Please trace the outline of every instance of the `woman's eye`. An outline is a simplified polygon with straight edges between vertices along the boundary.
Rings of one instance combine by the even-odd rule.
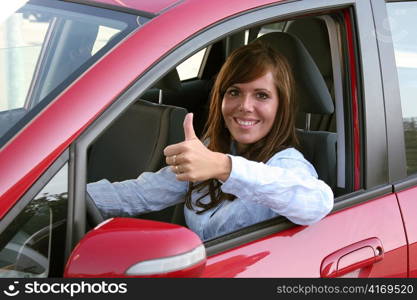
[[[229,94],[230,96],[235,97],[239,95],[239,91],[237,90],[231,89],[233,90],[229,90],[228,92],[228,96]]]
[[[257,93],[257,98],[260,99],[264,100],[269,98],[269,95],[265,93]]]

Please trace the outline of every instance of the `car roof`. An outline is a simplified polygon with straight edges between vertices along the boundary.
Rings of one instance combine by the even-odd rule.
[[[124,9],[129,9],[146,12],[154,14],[158,14],[168,9],[178,3],[184,0],[151,0],[153,1],[145,0],[88,0],[86,1],[77,1],[80,2],[84,2],[92,4],[106,5],[116,7],[114,6]]]

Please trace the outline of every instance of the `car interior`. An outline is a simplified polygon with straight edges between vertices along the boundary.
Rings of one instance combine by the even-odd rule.
[[[112,182],[135,178],[145,171],[156,171],[165,166],[164,148],[171,144],[183,141],[183,118],[187,112],[194,112],[194,126],[197,136],[202,136],[207,118],[210,91],[216,75],[228,54],[236,48],[256,39],[260,39],[268,43],[282,53],[288,60],[292,67],[296,84],[297,118],[297,128],[301,151],[317,170],[319,178],[326,182],[333,190],[336,197],[350,191],[346,186],[338,184],[338,161],[337,144],[346,133],[337,132],[336,121],[334,77],[328,26],[325,20],[319,16],[309,16],[247,29],[229,36],[212,44],[207,47],[197,77],[181,81],[176,68],[170,71],[152,87],[143,94],[104,132],[90,146],[88,154],[87,182],[93,182],[105,178]],[[141,215],[139,217],[185,225],[183,214],[183,204],[160,211]],[[102,218],[87,194],[87,202],[90,226],[96,225]]]

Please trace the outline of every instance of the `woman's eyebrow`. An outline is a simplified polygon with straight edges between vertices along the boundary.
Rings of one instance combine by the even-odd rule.
[[[256,88],[255,91],[262,91],[270,93],[272,92],[268,89],[264,88]]]

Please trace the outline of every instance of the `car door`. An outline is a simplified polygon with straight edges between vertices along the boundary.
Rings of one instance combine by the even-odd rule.
[[[334,75],[339,78],[335,91],[341,101],[337,104],[338,118],[344,121],[338,125],[338,153],[344,153],[339,158],[338,168],[342,170],[338,176],[340,190],[335,200],[335,207],[330,215],[316,224],[307,227],[294,225],[282,217],[266,221],[215,239],[205,243],[208,258],[203,277],[337,277],[341,276],[360,277],[407,277],[407,244],[400,210],[389,179],[387,128],[385,122],[384,97],[378,48],[373,19],[368,17],[373,14],[371,1],[338,0],[334,1],[292,1],[250,10],[214,24],[207,30],[197,33],[177,47],[134,83],[126,93],[120,96],[111,108],[106,111],[79,138],[72,149],[75,158],[74,181],[74,211],[79,212],[72,216],[74,225],[71,240],[74,245],[85,233],[84,204],[86,183],[87,149],[116,117],[153,83],[188,56],[207,46],[210,42],[240,30],[275,21],[295,19],[309,15],[321,17],[327,20],[331,43]]]
[[[369,17],[372,13],[371,1],[345,1],[346,8],[342,10],[343,17],[341,21],[346,31],[339,36],[346,45],[345,68],[348,81],[344,87],[349,91],[346,98],[350,112],[344,122],[351,135],[351,140],[346,140],[347,150],[346,155],[350,155],[354,175],[352,192],[336,197],[334,211],[319,223],[307,227],[291,226],[285,222],[271,222],[246,233],[242,232],[230,238],[225,238],[221,241],[210,241],[206,245],[209,256],[206,268],[203,276],[212,277],[407,277],[407,242],[403,225],[401,211],[389,180],[390,173],[388,167],[388,146],[386,138],[386,130],[382,79],[377,76],[380,72],[374,22]]]
[[[403,219],[408,242],[409,272],[410,277],[417,277],[417,232],[416,213],[417,209],[416,192],[416,178],[417,168],[415,156],[417,135],[416,127],[417,107],[415,103],[415,97],[417,90],[417,35],[415,15],[417,11],[417,1],[400,1],[396,2],[386,1],[380,1],[374,4],[380,12],[377,21],[381,24],[387,25],[380,33],[379,43],[384,45],[385,56],[380,59],[385,67],[384,76],[386,80],[385,84],[392,92],[386,102],[386,111],[397,112],[387,119],[387,124],[391,129],[388,136],[391,147],[389,154],[390,168],[394,170],[390,179],[394,184],[394,190],[398,199]]]

